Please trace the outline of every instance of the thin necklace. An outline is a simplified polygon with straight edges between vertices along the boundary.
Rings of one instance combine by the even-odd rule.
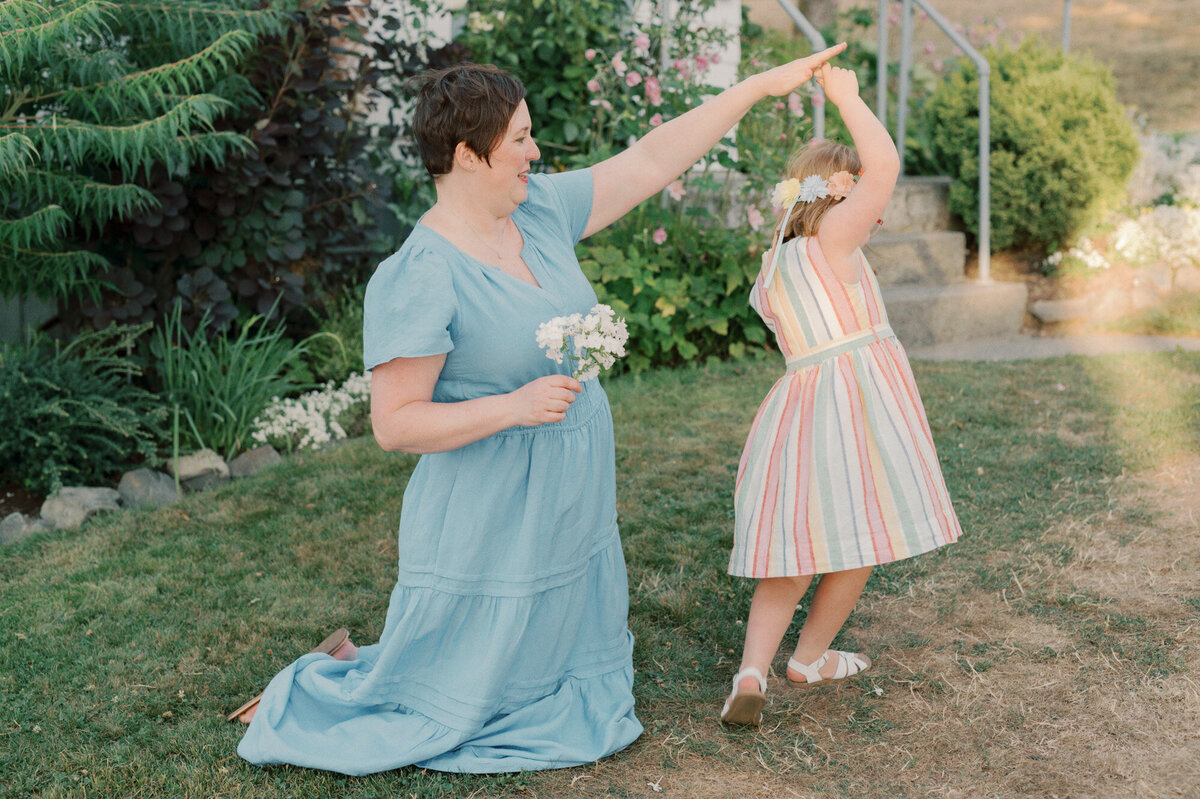
[[[501,250],[491,245],[473,226],[465,217],[459,217],[483,244],[493,251],[496,255],[498,261],[504,262],[504,257]],[[505,225],[500,235],[499,240],[500,247],[502,248],[505,236],[507,232],[508,224],[508,220],[506,219]]]

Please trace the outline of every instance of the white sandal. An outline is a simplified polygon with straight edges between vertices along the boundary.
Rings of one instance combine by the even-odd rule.
[[[767,685],[765,677],[756,667],[751,666],[742,669],[734,676],[732,691],[721,712],[720,721],[729,725],[758,725],[761,721],[762,711],[766,703],[765,693]],[[748,675],[756,678],[759,690],[755,692],[753,689],[739,690],[739,682]]]
[[[860,673],[868,669],[871,665],[870,659],[863,655],[836,650],[827,650],[816,662],[807,665],[802,664],[793,657],[788,660],[788,668],[805,676],[805,681],[794,680],[789,676],[788,681],[802,685],[809,685],[826,680],[840,680]],[[831,652],[837,656],[838,661],[834,676],[830,678],[825,678],[820,674],[820,670],[827,662]]]

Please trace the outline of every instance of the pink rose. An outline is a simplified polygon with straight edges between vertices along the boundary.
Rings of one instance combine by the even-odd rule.
[[[826,185],[830,196],[836,198],[841,199],[846,197],[854,187],[855,183],[853,176],[847,171],[842,170],[831,175]]]
[[[822,106],[826,103],[825,97],[823,93],[814,93],[811,98],[814,107],[818,106]]]
[[[661,245],[667,240],[667,233],[663,227],[658,227],[652,235],[653,242],[657,245]]]
[[[782,102],[776,102],[774,108],[775,106],[775,110],[782,110],[786,107],[784,103]]]
[[[764,221],[764,217],[758,209],[754,207],[750,207],[747,212],[748,221],[752,230],[756,231],[760,229]]]
[[[597,80],[593,79],[587,82],[587,88],[589,91],[594,93],[600,91],[601,85]]]
[[[702,72],[708,69],[709,65],[709,60],[706,56],[700,55],[695,58],[695,63],[698,70]]]
[[[932,55],[935,51],[935,46],[931,43],[927,42],[924,46],[923,50],[926,55]]]
[[[790,112],[797,117],[803,117],[804,113],[803,102],[801,96],[795,92],[788,94],[787,103]]]
[[[584,53],[586,60],[590,61],[594,60],[598,52],[594,49],[588,48]]]
[[[621,54],[613,56],[611,63],[613,68],[618,76],[622,76],[627,72],[627,67],[623,59]]]
[[[646,54],[649,50],[651,42],[650,41],[650,37],[645,33],[640,33],[635,36],[633,43],[634,48],[642,54]]]
[[[650,127],[657,127],[663,123],[663,118],[661,113],[656,113],[650,117],[649,121]]]
[[[684,196],[686,192],[681,180],[676,180],[667,187],[667,191],[672,200],[678,201]]]
[[[638,72],[631,70],[625,75],[625,80],[628,86],[632,87],[636,86],[642,82],[642,78]]]
[[[651,105],[656,107],[662,104],[662,90],[659,81],[653,76],[645,77],[645,90],[647,98]]]

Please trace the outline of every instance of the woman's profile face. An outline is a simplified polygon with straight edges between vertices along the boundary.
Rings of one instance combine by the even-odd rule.
[[[540,159],[540,152],[531,134],[531,118],[526,102],[522,100],[510,118],[507,130],[489,156],[490,164],[480,161],[480,177],[487,181],[489,194],[494,197],[502,197],[511,201],[514,207],[526,199],[528,187],[528,174],[531,162]]]

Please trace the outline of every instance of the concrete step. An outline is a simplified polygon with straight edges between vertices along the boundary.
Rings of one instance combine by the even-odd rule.
[[[961,225],[949,210],[948,197],[952,179],[944,176],[922,176],[918,177],[902,177],[898,180],[893,194],[883,215],[884,230],[890,233],[904,233],[953,230],[961,229]]]
[[[941,285],[963,280],[966,255],[965,234],[951,231],[888,233],[881,232],[873,237],[863,251],[882,285],[905,284]]]
[[[968,340],[1014,335],[1021,329],[1024,320],[1028,290],[1024,282],[995,282],[986,284],[966,280],[939,286],[907,284],[881,286],[889,319],[900,341],[907,347],[925,347]]]

